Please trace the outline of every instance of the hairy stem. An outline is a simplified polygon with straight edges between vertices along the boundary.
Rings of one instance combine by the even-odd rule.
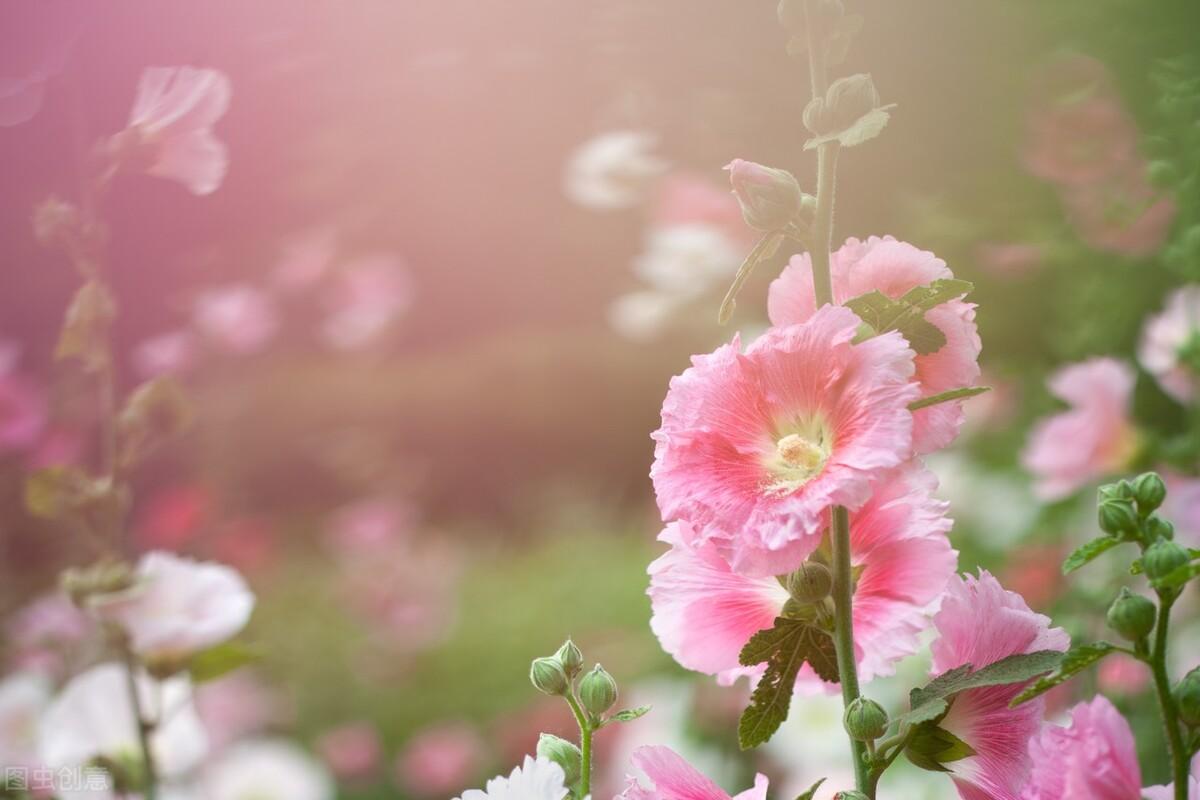
[[[575,696],[573,689],[565,695],[574,715],[580,731],[581,770],[579,797],[584,798],[588,797],[590,790],[591,759],[593,728]]]
[[[848,708],[860,695],[855,654],[852,613],[853,579],[851,569],[849,546],[849,519],[847,509],[838,505],[832,511],[831,537],[834,575],[833,597],[835,609],[835,626],[834,637],[844,706]],[[870,777],[863,742],[851,739],[851,749],[857,789],[873,797],[873,790],[869,787]]]
[[[1156,692],[1171,754],[1175,800],[1188,800],[1189,768],[1190,757],[1184,741],[1166,667],[1166,653],[1168,644],[1169,616],[1175,598],[1174,594],[1161,593],[1153,649],[1150,655],[1150,664],[1154,680]]]

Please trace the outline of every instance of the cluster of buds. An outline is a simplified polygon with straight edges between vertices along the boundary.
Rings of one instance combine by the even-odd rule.
[[[575,684],[583,669],[583,656],[578,648],[569,638],[553,656],[537,658],[531,663],[530,678],[535,688],[548,695],[568,697],[577,701],[587,713],[590,721],[596,728],[604,723],[604,714],[617,703],[618,689],[615,679],[598,663]]]

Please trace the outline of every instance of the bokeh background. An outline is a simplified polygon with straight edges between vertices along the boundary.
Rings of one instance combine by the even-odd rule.
[[[658,737],[691,752],[731,787],[756,767],[778,775],[829,759],[821,725],[837,727],[837,714],[818,698],[787,744],[750,758],[737,755],[733,732],[743,690],[690,679],[661,652],[649,629],[645,566],[656,554],[657,514],[647,473],[666,380],[729,336],[714,314],[746,241],[720,167],[736,156],[790,169],[811,190],[814,169],[800,115],[809,95],[804,63],[788,57],[772,1],[701,0],[308,2],[11,2],[0,5],[0,76],[23,77],[50,51],[64,53],[35,117],[0,130],[0,337],[14,356],[5,379],[32,391],[48,410],[39,437],[0,454],[0,599],[10,663],[27,655],[30,604],[49,597],[57,572],[84,555],[65,532],[27,517],[21,506],[22,477],[31,464],[87,457],[94,420],[88,386],[51,358],[62,314],[78,280],[61,256],[38,245],[29,220],[47,196],[73,197],[90,146],[124,127],[144,67],[184,64],[222,69],[233,83],[233,105],[216,130],[231,152],[229,174],[217,192],[198,199],[170,181],[123,176],[107,198],[111,276],[121,307],[116,333],[125,390],[167,361],[196,399],[198,427],[138,477],[132,547],[165,547],[233,563],[247,573],[260,600],[250,635],[264,645],[262,663],[206,688],[213,722],[238,736],[277,731],[298,740],[338,775],[346,798],[447,798],[518,761],[542,730],[567,731],[570,721],[527,684],[528,659],[552,652],[568,634],[621,681],[623,693],[657,705],[650,718],[600,735],[609,791],[633,742]],[[1060,556],[1095,531],[1087,496],[1048,506],[1036,502],[1017,460],[1032,421],[1059,406],[1043,389],[1052,368],[1094,354],[1132,358],[1142,322],[1172,288],[1200,275],[1195,136],[1200,9],[1189,1],[1073,0],[1058,3],[846,0],[867,22],[841,71],[870,71],[893,115],[884,135],[842,156],[835,238],[889,233],[935,252],[975,285],[988,395],[972,403],[967,434],[933,465],[944,477],[963,569],[986,565],[1075,633],[1097,627],[1111,589],[1101,570],[1069,589],[1056,572]],[[1173,203],[1147,231],[1120,215],[1082,222],[1060,189],[1030,167],[1038,114],[1079,62],[1099,71],[1133,124],[1148,191]],[[635,268],[673,215],[691,213],[669,191],[682,180],[729,253],[702,292],[631,317],[615,303],[646,286]],[[588,142],[613,130],[645,133],[662,173],[623,208],[597,208],[572,195],[567,177]],[[1188,431],[1188,414],[1143,375],[1134,405],[1149,437],[1169,438]],[[1164,776],[1142,682],[1112,671],[1107,685],[1143,731],[1149,778]],[[387,323],[364,337],[339,337],[330,322],[365,296],[391,298]],[[745,288],[732,327],[751,335],[765,324],[765,286],[789,253],[782,253]],[[198,308],[230,291],[238,298],[213,327]],[[902,796],[948,797],[949,785],[919,779]],[[366,264],[386,276],[355,291],[352,276]],[[1073,130],[1074,142],[1104,141],[1105,130]]]

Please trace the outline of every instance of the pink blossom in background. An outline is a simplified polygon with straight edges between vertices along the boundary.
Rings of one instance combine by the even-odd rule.
[[[1190,403],[1195,397],[1198,376],[1194,367],[1182,359],[1184,349],[1200,342],[1200,285],[1187,285],[1173,291],[1168,297],[1161,313],[1147,319],[1143,327],[1138,350],[1138,360],[1142,367],[1154,377],[1165,391],[1181,403]]]
[[[653,183],[667,169],[667,163],[652,152],[657,143],[656,137],[648,132],[632,130],[618,130],[599,134],[580,145],[569,157],[564,178],[564,190],[568,198],[581,206],[597,210],[613,210],[632,207],[640,201]]]
[[[27,453],[25,462],[28,469],[34,470],[55,466],[65,466],[79,464],[84,457],[86,449],[85,436],[81,431],[63,427],[52,426],[43,431],[39,439]]]
[[[1103,660],[1097,669],[1097,679],[1100,689],[1107,694],[1128,696],[1138,694],[1150,685],[1150,670],[1143,662],[1122,653],[1114,653]]]
[[[1137,132],[1132,120],[1117,98],[1108,94],[1103,88],[1083,89],[1072,98],[1059,100],[1051,106],[1035,110],[1030,116],[1028,141],[1024,156],[1025,165],[1032,174],[1057,184],[1069,186],[1088,185],[1109,177],[1135,163],[1138,157],[1136,150]]]
[[[875,290],[895,299],[913,288],[953,275],[946,263],[933,254],[889,237],[871,237],[864,242],[851,238],[830,257],[834,303],[840,303]],[[954,300],[929,310],[924,317],[945,335],[947,343],[935,352],[915,357],[916,379],[924,396],[976,385],[980,374],[978,363],[981,346],[975,321],[975,304],[959,300]],[[768,300],[769,316],[773,325],[790,325],[809,320],[816,310],[810,256],[804,253],[792,257],[787,268],[771,284]],[[914,412],[913,447],[917,453],[926,453],[943,448],[953,441],[964,421],[963,401],[952,401]]]
[[[51,682],[42,674],[31,672],[16,672],[0,680],[0,765],[7,767],[33,767],[41,765],[37,751],[37,735],[40,718],[51,701],[52,693]]]
[[[343,267],[331,290],[331,309],[322,326],[322,334],[327,344],[337,349],[346,350],[367,346],[383,335],[395,321],[407,311],[413,300],[412,275],[398,258],[389,254],[377,254],[360,258]]]
[[[157,549],[178,550],[193,541],[204,530],[216,501],[208,488],[198,483],[183,483],[168,486],[151,494],[136,515],[134,526],[135,538],[144,549]]]
[[[1061,563],[1067,554],[1059,545],[1030,542],[1024,542],[1021,546],[1019,558],[1014,558],[1004,567],[1003,584],[1022,597],[1033,608],[1042,608],[1050,605],[1068,586],[1061,571]]]
[[[978,245],[976,249],[976,258],[979,265],[991,273],[1001,277],[1015,278],[1029,274],[1044,264],[1045,256],[1043,248],[1038,244],[1015,242],[989,242]]]
[[[45,393],[39,385],[22,375],[12,372],[0,374],[0,452],[26,449],[34,444],[47,425],[49,412]]]
[[[1147,787],[1141,791],[1145,800],[1174,800],[1174,784]],[[1200,800],[1200,761],[1193,761],[1192,772],[1189,778],[1188,800]]]
[[[325,539],[335,553],[352,556],[385,550],[395,545],[409,533],[414,522],[415,510],[408,504],[387,497],[380,496],[364,498],[342,507],[333,513],[326,527]]]
[[[1136,376],[1127,364],[1111,358],[1094,358],[1059,370],[1048,379],[1049,391],[1071,407],[1067,410],[1042,420],[1033,428],[1022,456],[1022,464],[1035,476],[1034,492],[1041,499],[1051,501],[1064,498],[1091,482],[1123,470],[1137,447],[1137,434],[1130,417],[1130,404]]]
[[[732,797],[669,748],[660,746],[644,746],[635,751],[632,758],[632,766],[649,780],[644,782],[634,775],[629,775],[627,787],[615,800],[766,800],[769,780],[762,774],[756,775],[754,786]]]
[[[132,355],[133,367],[140,376],[147,379],[163,375],[178,375],[188,370],[195,361],[195,345],[192,334],[185,330],[165,332],[145,339],[134,348]]]
[[[231,93],[229,78],[219,70],[184,67],[151,67],[144,71],[140,80],[126,135],[133,135],[131,147],[147,162],[145,168],[150,175],[178,181],[197,195],[209,194],[218,188],[228,168],[226,146],[215,137],[211,128],[228,109]],[[118,136],[117,148],[125,147]]]
[[[341,780],[357,781],[369,778],[378,770],[383,756],[382,745],[375,727],[367,722],[353,722],[336,727],[322,734],[317,741],[316,750],[335,777]]]
[[[218,348],[234,354],[245,355],[260,351],[275,335],[280,325],[276,304],[267,293],[249,284],[232,284],[204,290],[195,298],[192,320],[197,331]]]
[[[92,620],[77,608],[64,593],[55,591],[40,596],[11,615],[5,625],[5,637],[12,663],[16,668],[42,673],[55,678],[64,678],[72,656],[91,635],[95,628]]]
[[[463,789],[480,773],[486,758],[486,744],[473,726],[464,722],[446,722],[420,731],[404,746],[396,761],[396,779],[401,786],[422,797],[443,797]]]
[[[719,229],[734,242],[744,242],[749,238],[737,199],[723,186],[719,187],[710,180],[699,175],[685,172],[676,172],[663,177],[658,184],[651,219],[655,228],[663,228],[699,223]]]
[[[1098,184],[1072,188],[1063,195],[1069,219],[1085,242],[1093,248],[1133,257],[1144,257],[1157,252],[1165,242],[1178,211],[1174,200],[1148,184],[1144,166],[1139,164],[1135,169]]]
[[[457,591],[461,565],[458,556],[449,550],[432,548],[414,549],[406,544],[384,551],[363,552],[359,558],[343,559],[340,565],[340,593],[347,605],[393,647],[412,652],[432,646],[449,634],[457,617]]]
[[[207,733],[212,751],[216,752],[249,735],[260,733],[269,726],[286,721],[290,712],[274,689],[263,682],[250,671],[243,669],[195,687],[194,694],[195,705]]]
[[[805,323],[772,329],[742,352],[738,338],[709,355],[693,357],[693,366],[672,380],[662,408],[662,427],[652,435],[657,445],[651,475],[664,521],[689,520],[703,541],[712,541],[735,571],[760,576],[788,573],[818,546],[827,509],[839,504],[856,511],[869,499],[871,482],[886,470],[903,462],[911,451],[912,414],[906,407],[920,392],[912,380],[914,355],[899,335],[891,332],[854,345],[860,320],[846,308],[823,308]]]
[[[331,265],[337,248],[337,235],[332,229],[320,228],[295,236],[283,245],[281,256],[272,271],[272,283],[280,289],[287,292],[299,292],[313,287],[323,278]]]
[[[1167,486],[1168,492],[1159,514],[1173,524],[1179,541],[1193,547],[1200,547],[1200,478],[1181,475],[1160,467],[1159,471]]]
[[[280,548],[275,524],[268,517],[257,515],[241,515],[225,520],[218,526],[209,543],[210,551],[216,560],[225,563],[246,574],[253,574],[268,568],[278,560]]]
[[[1106,697],[1098,696],[1091,701],[1078,704],[1071,711],[1071,721],[1067,727],[1046,724],[1029,746],[1034,771],[1020,796],[1022,800],[1059,800],[1076,797],[1091,800],[1140,800],[1142,784],[1134,738],[1128,723]]]
[[[1070,637],[1060,628],[1051,628],[1049,617],[1032,612],[1020,596],[1004,589],[992,575],[981,569],[978,578],[968,575],[952,579],[933,622],[939,636],[932,644],[932,674],[938,674],[969,663],[977,670],[1011,655],[1047,650],[1067,650]],[[1024,686],[1010,685],[967,690],[959,694],[939,725],[966,742],[976,754],[946,764],[963,800],[1017,800],[1033,766],[1026,748],[1040,728],[1045,705],[1039,698],[1012,709],[1008,704]]]
[[[937,479],[914,462],[880,477],[872,496],[860,510],[851,514],[851,560],[857,572],[854,608],[857,660],[862,681],[894,673],[896,661],[917,651],[919,634],[929,626],[928,609],[941,593],[955,569],[957,559],[947,537],[952,521],[946,517],[947,504],[931,497]],[[772,626],[789,595],[774,577],[746,577],[731,570],[712,541],[705,541],[684,521],[669,524],[659,538],[672,548],[650,565],[651,626],[664,649],[685,667],[717,676],[726,683],[742,675],[758,676],[762,669],[740,667],[737,654],[755,632]],[[823,684],[806,664],[798,676],[798,685],[816,687]]]

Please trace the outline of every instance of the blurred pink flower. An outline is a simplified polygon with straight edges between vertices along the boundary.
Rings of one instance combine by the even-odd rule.
[[[34,470],[56,466],[78,465],[83,458],[86,450],[85,437],[80,431],[63,427],[51,427],[43,431],[42,435],[25,457],[27,469]]]
[[[1036,244],[1016,242],[990,242],[980,244],[976,249],[976,257],[979,264],[994,275],[1011,278],[1028,274],[1042,265],[1045,255],[1042,247]]]
[[[337,240],[333,230],[325,228],[318,228],[295,237],[284,244],[282,253],[272,272],[272,282],[283,291],[296,292],[311,288],[323,277],[330,266],[336,252]]]
[[[1181,403],[1190,403],[1195,397],[1197,384],[1200,379],[1195,366],[1182,359],[1188,347],[1200,349],[1200,285],[1187,285],[1173,291],[1169,296],[1162,311],[1158,314],[1147,319],[1143,327],[1138,352],[1138,359],[1142,367],[1154,377],[1165,391]]]
[[[1060,628],[1050,628],[1050,618],[1032,612],[1020,596],[1003,589],[992,575],[981,569],[978,578],[970,575],[952,579],[933,622],[940,636],[932,643],[932,672],[938,674],[969,663],[977,670],[1011,655],[1047,650],[1067,650],[1070,637]],[[976,755],[945,764],[963,800],[1017,800],[1033,766],[1026,748],[1040,727],[1045,703],[1039,698],[1012,709],[1008,704],[1023,687],[1019,684],[967,690],[957,695],[948,714],[938,724],[971,746]]]
[[[1022,463],[1035,477],[1034,493],[1043,500],[1058,500],[1066,497],[1090,482],[1123,469],[1137,448],[1137,435],[1129,414],[1135,374],[1127,364],[1111,358],[1094,358],[1060,369],[1048,379],[1050,393],[1070,405],[1070,409],[1042,420],[1034,427],[1022,456]]]
[[[241,515],[223,521],[213,535],[210,544],[211,552],[216,559],[233,567],[239,571],[248,574],[258,572],[271,566],[280,555],[275,524],[267,517],[255,515]]]
[[[828,508],[840,504],[857,511],[869,498],[871,482],[884,471],[903,462],[911,451],[912,415],[906,407],[919,393],[912,380],[913,354],[899,335],[892,332],[852,345],[861,321],[845,307],[826,307],[802,324],[771,329],[742,352],[738,338],[711,354],[693,357],[693,366],[672,380],[662,408],[662,427],[652,435],[657,444],[651,474],[664,521],[689,520],[702,541],[712,541],[735,571],[760,577],[790,572],[819,545]]]
[[[210,562],[200,562],[161,551],[153,551],[142,556],[136,568],[134,585],[128,590],[90,598],[89,607],[100,619],[119,625],[129,636],[132,649],[144,658],[155,659],[186,656],[222,642],[236,635],[247,624],[256,600],[242,578],[230,567]]]
[[[665,228],[699,223],[720,229],[734,242],[743,242],[749,238],[746,227],[743,222],[740,207],[735,197],[723,186],[719,187],[703,176],[685,172],[676,172],[666,176],[659,182],[651,219],[655,228]]]
[[[569,199],[584,207],[600,210],[610,210],[630,207],[638,203],[649,186],[666,168],[666,163],[651,152],[656,143],[656,137],[643,131],[619,130],[600,134],[581,144],[569,158],[564,179],[564,190]]]
[[[1174,200],[1148,184],[1144,165],[1140,163],[1128,171],[1100,183],[1070,188],[1064,195],[1068,217],[1084,241],[1093,248],[1134,257],[1148,256],[1159,250],[1166,240],[1177,211]]]
[[[833,302],[840,303],[876,290],[894,299],[914,288],[953,275],[946,263],[933,254],[887,236],[871,237],[864,242],[851,238],[831,256]],[[947,343],[935,352],[915,357],[915,377],[921,388],[920,397],[976,385],[980,374],[978,363],[981,346],[975,321],[975,304],[953,299],[928,311],[924,317],[945,335]],[[809,319],[815,311],[811,258],[806,252],[792,257],[787,268],[771,284],[768,301],[769,316],[773,325],[792,325]],[[964,421],[963,401],[952,401],[914,412],[913,445],[916,452],[923,454],[945,447],[954,440]]]
[[[423,797],[444,797],[465,787],[477,776],[484,765],[486,746],[481,736],[470,724],[463,722],[447,722],[419,731],[404,747],[396,760],[396,777],[401,786]]]
[[[1021,597],[1033,608],[1048,606],[1065,588],[1066,584],[1061,571],[1061,563],[1065,555],[1059,545],[1036,542],[1024,542],[1021,547],[1022,558],[1011,560],[1005,567],[1002,575],[1004,584]]]
[[[1148,787],[1142,790],[1143,800],[1175,800],[1174,783],[1170,784]],[[1200,800],[1200,759],[1193,762],[1191,774],[1189,778],[1188,800]]]
[[[208,488],[198,483],[181,483],[167,486],[151,494],[137,514],[134,529],[137,542],[145,549],[179,550],[199,535],[208,519],[215,501]]]
[[[414,521],[415,511],[410,505],[387,497],[377,496],[360,499],[337,510],[330,519],[326,529],[326,539],[332,550],[339,554],[348,555],[367,554],[387,549],[407,535]]]
[[[285,720],[288,712],[274,689],[264,683],[250,671],[243,669],[195,687],[195,705],[208,735],[211,749],[216,752],[249,735],[259,733],[268,726]]]
[[[1149,670],[1144,663],[1130,656],[1120,653],[1115,653],[1104,659],[1099,666],[1097,678],[1100,689],[1108,694],[1128,696],[1138,694],[1149,685],[1150,677]]]
[[[94,628],[92,621],[72,603],[64,593],[55,591],[40,596],[11,615],[5,627],[5,637],[13,665],[18,668],[44,673],[56,678],[64,677],[71,654],[90,636]]]
[[[231,92],[229,78],[219,70],[184,67],[148,67],[141,76],[127,131],[117,137],[117,149],[127,146],[120,138],[128,136],[139,157],[147,160],[146,171],[152,175],[178,181],[197,195],[209,194],[218,188],[227,171],[228,159],[225,145],[214,136],[212,126],[228,109]]]
[[[24,376],[11,372],[0,374],[0,452],[25,449],[33,445],[46,427],[49,413],[45,394],[41,387]]]
[[[137,345],[132,354],[133,367],[142,378],[150,378],[170,374],[175,375],[185,372],[194,363],[195,347],[192,335],[189,331],[181,330],[168,332],[147,338]]]
[[[450,631],[456,618],[456,599],[459,565],[458,557],[447,551],[428,548],[419,550],[400,545],[386,552],[375,551],[363,552],[360,557],[343,560],[341,567],[341,591],[349,607],[375,628],[375,632],[395,647],[408,651],[421,650],[442,640]]]
[[[1075,96],[1059,99],[1047,106],[1035,110],[1030,114],[1028,139],[1024,156],[1025,165],[1032,174],[1060,185],[1077,186],[1091,184],[1109,177],[1136,161],[1137,132],[1132,120],[1118,99],[1098,86],[1075,91]]]
[[[193,306],[193,324],[206,339],[223,349],[236,354],[248,354],[261,350],[277,331],[280,323],[275,303],[267,293],[249,284],[233,284],[205,290],[198,295]]]
[[[332,290],[332,310],[323,323],[322,330],[325,341],[336,349],[348,350],[366,346],[377,340],[411,305],[413,298],[411,274],[397,257],[387,254],[377,254],[357,259],[343,268]]]
[[[614,800],[767,800],[768,778],[761,774],[756,775],[754,787],[732,797],[669,748],[661,746],[644,746],[637,749],[632,756],[632,765],[649,779],[649,789],[637,777],[630,774],[626,789]]]
[[[357,781],[371,777],[378,769],[383,755],[381,743],[376,729],[369,722],[354,722],[335,727],[321,735],[316,744],[316,749],[335,777],[342,780]]]
[[[879,478],[871,497],[859,511],[851,514],[851,558],[856,571],[854,623],[861,680],[895,673],[894,662],[917,651],[919,634],[929,626],[927,612],[955,571],[956,554],[946,537],[952,523],[945,515],[947,504],[932,497],[936,478],[914,462]],[[772,626],[789,595],[774,577],[750,578],[732,572],[712,542],[701,540],[686,522],[671,523],[659,537],[672,548],[650,565],[651,626],[665,650],[690,669],[717,675],[725,683],[744,675],[758,676],[762,669],[739,667],[738,653],[755,632]],[[823,685],[806,664],[798,678],[798,685],[819,686]]]
[[[1159,513],[1174,525],[1178,540],[1193,547],[1200,547],[1200,478],[1178,474],[1166,469],[1159,469],[1168,489],[1168,493]]]
[[[1127,722],[1105,697],[1098,696],[1089,703],[1080,703],[1071,710],[1071,723],[1066,727],[1047,724],[1029,746],[1033,767],[1030,779],[1020,796],[1021,800],[1059,800],[1076,797],[1091,800],[1140,800],[1142,783],[1133,734]]]

